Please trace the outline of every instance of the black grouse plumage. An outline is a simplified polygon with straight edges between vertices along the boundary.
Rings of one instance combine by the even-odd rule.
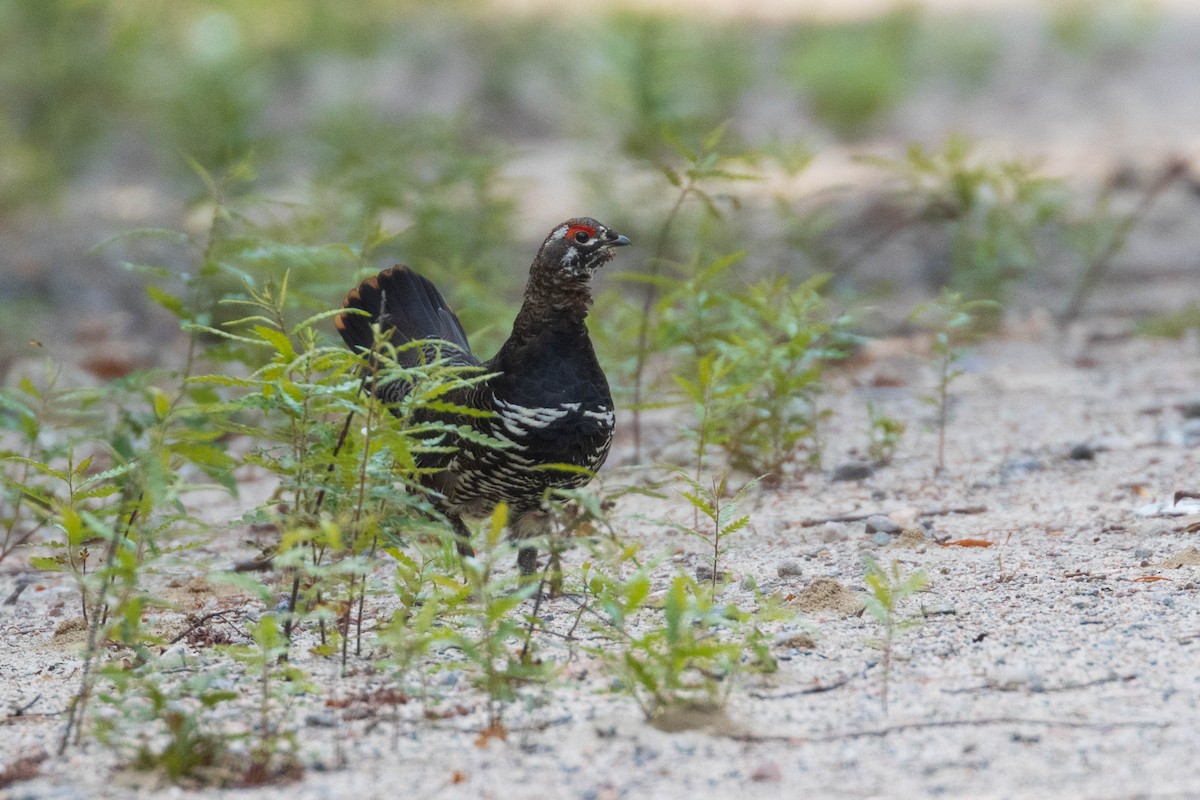
[[[478,365],[495,376],[446,397],[455,404],[494,412],[488,417],[442,414],[444,420],[469,427],[511,444],[503,449],[488,448],[467,440],[456,441],[456,453],[423,455],[421,466],[438,470],[424,479],[437,504],[459,533],[463,553],[470,553],[463,516],[483,516],[502,500],[510,506],[510,533],[519,538],[542,534],[549,523],[541,505],[546,489],[581,486],[591,478],[587,472],[544,469],[547,464],[569,464],[593,472],[605,461],[612,438],[614,413],[609,386],[593,350],[585,322],[591,300],[590,279],[594,270],[613,258],[613,249],[630,241],[591,218],[573,218],[551,231],[532,263],[522,305],[510,336],[495,356],[484,363],[473,355],[461,324],[432,283],[406,267],[396,266],[368,279],[347,295],[345,307],[365,310],[367,314],[340,314],[334,322],[351,349],[369,349],[373,342],[371,323],[377,321],[395,346],[418,340],[437,341],[441,356],[462,365]],[[382,399],[391,403],[401,400],[409,387],[395,382],[373,388]],[[525,575],[536,571],[537,549],[526,546],[520,550],[519,565]],[[416,349],[400,350],[401,363],[416,364],[423,356]]]

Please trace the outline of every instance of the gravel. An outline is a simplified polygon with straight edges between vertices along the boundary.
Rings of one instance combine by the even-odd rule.
[[[316,630],[301,630],[290,664],[308,673],[312,688],[292,695],[290,712],[307,774],[295,785],[242,790],[238,798],[381,798],[404,794],[470,799],[503,788],[505,798],[654,796],[674,800],[741,795],[747,785],[770,796],[857,797],[1104,797],[1189,795],[1200,783],[1194,731],[1200,730],[1200,534],[1192,530],[1200,504],[1171,496],[1200,476],[1200,451],[1154,441],[1156,421],[1133,410],[1200,386],[1200,359],[1175,343],[1113,342],[1097,353],[1107,380],[1059,364],[1051,347],[1000,339],[979,347],[980,372],[963,375],[943,473],[934,476],[932,436],[913,419],[892,466],[876,471],[870,488],[813,475],[784,486],[756,489],[740,507],[752,523],[727,541],[720,569],[733,575],[771,578],[725,584],[721,600],[749,610],[766,597],[799,615],[765,630],[780,668],[773,675],[739,674],[723,716],[680,722],[671,732],[648,724],[596,659],[579,650],[556,686],[528,690],[504,714],[510,737],[477,743],[488,712],[471,677],[448,662],[427,676],[445,718],[425,719],[423,705],[328,707],[326,700],[367,695],[389,679],[377,658],[352,657],[343,676],[338,660],[315,657]],[[40,573],[12,606],[0,606],[0,709],[27,709],[0,727],[0,751],[6,760],[37,749],[55,752],[67,703],[78,685],[82,628],[70,622],[75,596],[63,574]],[[157,778],[116,771],[117,755],[90,738],[39,765],[41,777],[9,787],[13,797],[145,798],[163,796]],[[655,574],[658,592],[673,568],[693,570],[708,557],[701,542],[680,537],[654,520],[687,513],[683,504],[627,493],[614,510],[613,527],[649,554],[672,553]],[[881,626],[865,612],[861,546],[870,544],[882,564],[928,575],[929,587],[899,604],[884,714]],[[975,477],[995,472],[1020,449],[1061,440],[1093,441],[1101,432],[1115,443],[1110,457],[1088,461],[1051,460],[1017,480],[977,489]],[[218,531],[206,548],[181,550],[160,578],[181,587],[199,570],[235,563],[241,536]],[[824,434],[831,454],[849,451],[861,438],[859,398],[833,395]],[[162,612],[163,621],[221,602],[246,613],[255,609],[215,583],[201,592],[175,591],[179,611]],[[215,650],[181,643],[156,656],[187,675],[221,660]],[[883,511],[898,533],[864,532],[866,522],[810,524],[815,519]],[[575,598],[546,599],[538,613],[567,629],[579,610]],[[217,709],[231,724],[257,718],[251,693]],[[941,541],[989,542],[991,547],[940,546],[926,534],[931,519]],[[544,656],[567,664],[565,643],[552,639]],[[0,574],[0,596],[7,596],[20,575]],[[236,507],[206,509],[216,520],[236,518]],[[226,684],[243,689],[250,676],[233,670]],[[621,485],[620,471],[603,477],[610,490]],[[617,440],[613,456],[619,464],[628,440]],[[565,556],[577,568],[584,553],[574,549]]]
[[[864,480],[870,477],[874,474],[875,468],[872,464],[861,461],[850,461],[837,465],[831,473],[831,480],[836,482],[841,481],[859,481]]]
[[[902,526],[887,516],[880,514],[876,514],[867,518],[865,525],[867,533],[878,533],[891,534],[898,533],[902,528]]]

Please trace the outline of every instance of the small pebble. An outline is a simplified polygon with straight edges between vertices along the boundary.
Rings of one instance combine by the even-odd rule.
[[[888,517],[880,514],[869,516],[865,523],[867,532],[872,533],[881,532],[887,534],[893,534],[902,530],[900,525]]]
[[[1070,450],[1069,458],[1073,460],[1094,460],[1097,451],[1089,444],[1085,443],[1075,444]]]
[[[870,477],[874,471],[874,467],[870,463],[859,461],[849,461],[841,464],[834,468],[831,477],[831,481],[850,481],[863,480]]]
[[[1041,461],[1036,458],[1029,457],[1013,459],[1007,462],[1001,467],[1001,471],[1004,475],[1009,476],[1023,475],[1040,471],[1044,468]]]
[[[773,761],[763,761],[756,765],[750,775],[751,780],[755,782],[779,782],[782,778],[781,770],[777,763]]]
[[[847,540],[851,536],[849,526],[845,524],[831,523],[827,523],[816,530],[816,535],[819,540],[824,543],[833,543]]]
[[[1133,558],[1140,561],[1150,559],[1153,555],[1153,550],[1149,548],[1141,547],[1133,549]]]
[[[187,646],[181,642],[174,644],[163,652],[159,658],[159,664],[164,669],[188,667],[188,655]]]
[[[777,574],[779,578],[796,577],[802,576],[803,568],[800,562],[796,560],[788,560],[778,564],[777,569]]]
[[[871,543],[878,547],[885,547],[891,544],[892,538],[890,534],[882,532],[877,532],[871,538]]]
[[[812,650],[816,648],[816,642],[813,637],[806,633],[790,633],[792,634],[781,635],[775,642],[776,647],[789,649],[804,650]]]
[[[332,728],[337,726],[337,718],[333,713],[325,711],[309,713],[305,718],[305,724],[310,727]]]

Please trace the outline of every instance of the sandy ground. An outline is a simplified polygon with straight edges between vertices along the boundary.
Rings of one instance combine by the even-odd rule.
[[[740,677],[724,719],[692,731],[667,733],[647,724],[630,700],[604,693],[607,678],[585,659],[574,664],[555,687],[508,712],[509,740],[476,743],[483,720],[481,697],[470,687],[446,684],[444,703],[462,703],[465,716],[429,723],[405,706],[393,715],[328,710],[326,696],[354,697],[381,685],[366,659],[354,662],[350,677],[296,649],[323,691],[298,698],[293,713],[308,774],[299,785],[240,791],[238,797],[395,797],[400,786],[408,796],[546,798],[797,796],[836,797],[1189,797],[1200,791],[1200,765],[1194,758],[1200,726],[1200,604],[1200,535],[1187,529],[1196,518],[1161,514],[1176,489],[1197,485],[1196,427],[1180,411],[1200,395],[1200,359],[1194,342],[1110,341],[1069,350],[1029,325],[973,352],[959,385],[944,475],[933,478],[934,435],[923,427],[928,360],[916,342],[876,347],[877,356],[842,376],[828,435],[830,468],[861,445],[868,397],[911,426],[894,463],[862,481],[832,481],[832,468],[755,493],[744,509],[754,518],[727,556],[735,583],[726,597],[752,603],[737,582],[747,576],[800,611],[795,621],[777,630],[778,674]],[[73,613],[74,595],[65,584],[42,578],[15,606],[0,607],[0,702],[9,715],[0,724],[0,750],[6,758],[52,745],[61,730],[64,702],[79,681],[78,643],[55,628]],[[904,604],[903,615],[916,623],[898,639],[887,715],[882,710],[879,626],[850,602],[820,593],[823,578],[862,593],[862,552],[929,574],[930,587]],[[189,794],[125,772],[110,780],[111,754],[93,741],[42,764],[42,777],[12,787],[11,798],[139,797]],[[615,514],[619,531],[690,570],[704,562],[694,543],[641,518],[685,513],[679,503],[650,508],[644,499],[620,504]],[[819,518],[872,512],[888,514],[908,525],[921,513],[933,528],[922,536],[870,534],[862,522],[812,524]],[[233,534],[181,562],[174,583],[183,584],[205,565],[228,565]],[[186,669],[206,664],[211,654],[177,647],[168,655]],[[569,619],[575,602],[559,598],[542,611]],[[211,607],[215,599],[203,590],[184,603],[193,610]],[[900,388],[870,389],[882,372],[905,383]],[[988,548],[938,544],[961,539],[983,539]],[[610,488],[629,478],[619,468],[605,475]],[[1072,459],[1070,450],[1088,444],[1094,458]]]
[[[344,677],[329,663],[304,655],[314,633],[303,630],[295,652],[322,691],[296,697],[293,712],[306,770],[303,782],[266,789],[194,792],[114,769],[114,755],[93,740],[40,764],[40,776],[11,786],[4,797],[55,800],[98,797],[515,798],[868,797],[1186,798],[1200,795],[1200,534],[1189,529],[1200,518],[1166,512],[1176,489],[1200,488],[1200,426],[1184,414],[1200,397],[1200,344],[1131,339],[1126,318],[1194,300],[1199,242],[1194,196],[1182,187],[1135,234],[1081,325],[1061,333],[1045,322],[1040,291],[1021,298],[1007,332],[971,352],[957,385],[944,474],[934,477],[935,438],[929,427],[930,359],[919,340],[884,342],[832,381],[825,469],[755,491],[743,509],[753,518],[727,555],[728,599],[751,603],[744,577],[796,608],[797,620],[776,630],[777,674],[740,676],[724,718],[697,730],[668,733],[647,724],[630,700],[606,692],[609,679],[587,659],[575,662],[557,685],[508,711],[509,740],[476,741],[484,720],[481,696],[451,674],[438,687],[445,705],[461,705],[465,715],[430,722],[412,705],[381,709],[359,700],[331,710],[326,698],[357,698],[384,684],[364,658]],[[1200,98],[1196,82],[1182,79],[1200,60],[1200,16],[1188,0],[1157,4],[1167,16],[1149,42],[1102,65],[1048,57],[1021,34],[1040,4],[944,1],[933,7],[1013,14],[1002,65],[992,84],[967,97],[946,86],[924,85],[892,116],[882,137],[848,147],[823,142],[801,192],[854,180],[853,155],[898,151],[900,141],[938,142],[951,130],[965,131],[999,152],[1046,159],[1047,171],[1092,188],[1128,164],[1148,173],[1172,155],[1196,156]],[[66,583],[41,574],[14,605],[0,605],[0,768],[24,754],[55,750],[65,706],[80,681],[79,634],[61,625],[75,615],[76,596]],[[81,254],[110,232],[161,219],[114,217],[113,193],[129,188],[102,178],[72,194],[61,218],[38,219],[12,238],[20,259],[59,266],[55,300],[79,306],[77,274],[100,268]],[[898,639],[885,716],[877,623],[858,612],[863,551],[930,575],[930,586],[902,606],[912,625]],[[195,578],[209,569],[226,569],[241,552],[239,531],[231,531],[180,559],[159,578],[187,612],[239,603]],[[704,563],[696,543],[644,518],[687,515],[682,504],[626,499],[613,512],[619,533],[691,570]],[[574,156],[538,142],[515,158],[508,173],[528,185],[520,215],[531,223],[572,198],[575,188],[543,180]],[[909,424],[894,463],[859,481],[833,481],[834,469],[865,450],[866,401]],[[906,527],[921,518],[932,526],[919,537],[870,533],[863,522],[820,522],[835,516],[887,513]],[[760,101],[746,117],[771,124],[771,108],[784,107],[784,133],[808,130],[798,109]],[[203,648],[174,648],[162,656],[180,670],[201,668],[212,658]],[[630,445],[622,441],[602,479],[610,490],[638,477],[621,469]],[[851,597],[822,605],[822,580],[836,581]],[[560,622],[571,617],[574,601],[560,598],[542,609]],[[0,600],[23,578],[10,561],[0,575]],[[764,3],[762,18],[792,15],[792,3]],[[111,317],[117,293],[82,304]],[[237,510],[227,500],[209,510],[215,520],[231,519]],[[818,11],[856,13],[862,4],[822,3]],[[663,417],[657,440],[668,441],[675,421]],[[988,547],[943,546],[964,539],[986,540]],[[155,623],[178,630],[180,617],[165,614]],[[248,500],[270,487],[248,486]]]

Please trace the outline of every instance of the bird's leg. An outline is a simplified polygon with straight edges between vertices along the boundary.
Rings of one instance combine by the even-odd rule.
[[[446,517],[450,522],[454,530],[456,538],[456,546],[460,559],[459,565],[462,571],[464,582],[469,586],[472,582],[471,572],[465,559],[474,557],[476,553],[470,541],[470,531],[459,514],[447,514]],[[475,592],[471,592],[471,598],[476,597]]]
[[[528,577],[537,573],[538,569],[538,551],[536,547],[529,546],[520,548],[518,555],[518,564],[522,577]]]
[[[539,508],[518,511],[514,516],[510,525],[510,535],[516,540],[524,540],[534,537],[543,537],[549,532],[550,518],[548,514]],[[523,577],[530,577],[538,572],[538,551],[536,546],[528,545],[520,547],[518,555],[518,566]]]
[[[470,531],[459,515],[447,515],[448,520],[450,521],[456,535],[456,543],[457,549],[461,557],[465,558],[474,556],[475,552],[470,541]]]

